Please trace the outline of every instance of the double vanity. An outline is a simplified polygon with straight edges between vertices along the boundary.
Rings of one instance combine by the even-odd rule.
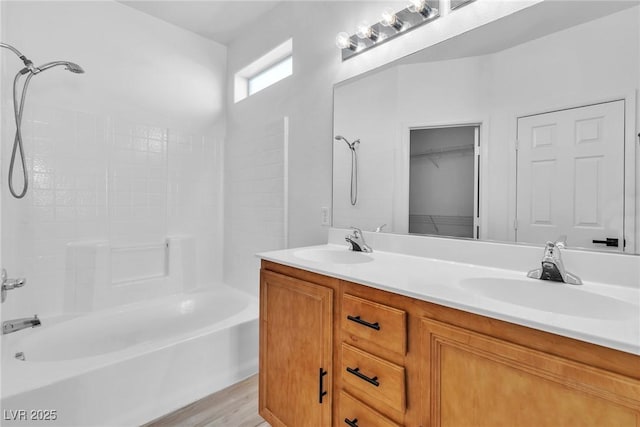
[[[553,426],[636,426],[640,424],[640,265],[637,257],[562,250],[568,269],[584,283],[579,286],[527,277],[527,272],[540,266],[544,248],[483,242],[370,233],[365,234],[371,253],[352,251],[344,241],[351,230],[331,229],[328,245],[261,253],[260,372],[260,414],[273,426],[486,426],[510,425]],[[604,269],[611,280],[602,280]]]

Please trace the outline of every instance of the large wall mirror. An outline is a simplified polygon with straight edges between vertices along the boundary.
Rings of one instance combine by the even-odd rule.
[[[637,187],[640,191],[638,138],[640,70],[640,5],[635,1],[545,1],[376,70],[338,84],[334,90],[334,134],[333,163],[333,226],[340,227],[356,226],[363,229],[397,233],[423,234],[541,245],[566,234],[568,247],[627,253],[640,253]]]

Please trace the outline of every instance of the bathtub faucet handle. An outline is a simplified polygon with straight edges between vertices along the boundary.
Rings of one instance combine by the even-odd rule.
[[[0,278],[2,283],[1,288],[1,302],[4,303],[6,299],[6,295],[7,291],[24,286],[26,283],[26,279],[24,278],[13,279],[9,279],[6,271],[3,267]]]

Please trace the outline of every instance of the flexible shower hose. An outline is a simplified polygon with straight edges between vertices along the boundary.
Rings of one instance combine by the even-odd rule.
[[[350,199],[351,205],[355,206],[357,202],[358,193],[357,182],[357,170],[358,168],[357,153],[355,149],[355,144],[350,147],[351,151],[352,164],[351,171],[351,178]]]
[[[25,196],[28,188],[28,177],[21,131],[21,125],[27,89],[30,81],[34,74],[25,69],[17,73],[14,79],[13,90],[14,118],[15,118],[16,128],[9,169],[8,183],[11,194],[16,198],[20,199]],[[23,175],[23,187],[21,192],[17,192],[14,188],[13,183],[13,173],[16,157],[18,150],[19,152]],[[18,101],[18,85],[20,76],[26,73],[28,73],[23,86],[19,103]]]

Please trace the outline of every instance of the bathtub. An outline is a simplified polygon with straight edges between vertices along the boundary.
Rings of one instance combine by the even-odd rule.
[[[140,425],[177,409],[256,373],[258,365],[258,302],[253,297],[224,285],[217,285],[210,290],[185,293],[143,302],[101,310],[84,315],[42,319],[42,326],[2,336],[2,425],[125,426]],[[17,352],[24,353],[24,361],[15,358]]]

